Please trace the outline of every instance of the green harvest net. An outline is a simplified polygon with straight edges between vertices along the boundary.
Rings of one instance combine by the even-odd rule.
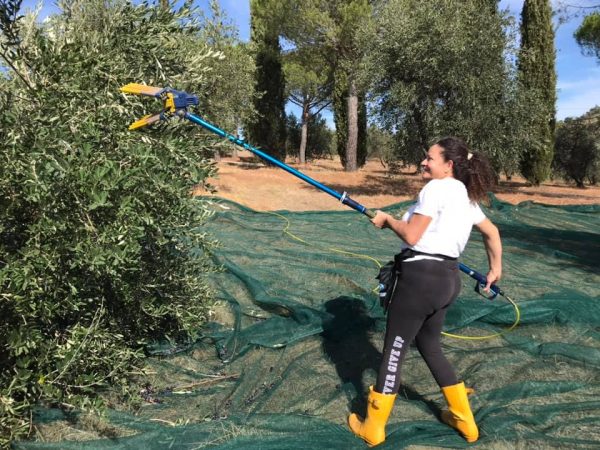
[[[388,230],[378,230],[356,212],[294,212],[260,213],[224,200],[211,199],[216,212],[206,229],[222,243],[215,256],[225,270],[214,276],[214,285],[221,302],[213,321],[205,328],[203,340],[180,352],[158,351],[148,362],[153,371],[143,407],[136,416],[111,410],[102,425],[86,423],[84,418],[54,410],[39,411],[35,421],[38,428],[58,430],[53,441],[18,443],[17,448],[104,449],[190,449],[199,448],[240,449],[355,449],[367,447],[347,429],[346,418],[351,411],[365,412],[365,392],[374,380],[380,359],[385,318],[374,291],[379,262],[386,263],[399,249],[400,241]],[[517,328],[498,336],[515,322],[516,309],[502,297],[489,301],[473,292],[474,281],[463,274],[463,292],[446,317],[446,331],[464,336],[496,336],[480,340],[443,337],[444,351],[465,383],[477,389],[470,401],[481,432],[479,448],[600,448],[600,205],[555,207],[526,202],[515,206],[494,200],[486,213],[500,228],[505,248],[503,290],[520,305],[521,319]],[[410,351],[402,370],[403,384],[387,427],[387,440],[380,448],[467,447],[466,441],[438,419],[444,400],[417,350]],[[475,233],[460,261],[484,273],[488,264],[481,238]],[[401,214],[408,202],[385,208],[390,213]]]

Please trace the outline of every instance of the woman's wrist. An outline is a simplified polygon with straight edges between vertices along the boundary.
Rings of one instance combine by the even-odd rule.
[[[496,279],[500,279],[500,278],[502,274],[502,269],[497,267],[490,267],[489,272],[489,273],[494,275]]]

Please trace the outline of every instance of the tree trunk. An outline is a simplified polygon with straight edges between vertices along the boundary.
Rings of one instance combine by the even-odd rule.
[[[305,164],[306,160],[306,153],[308,130],[309,112],[308,103],[305,102],[303,105],[302,117],[301,122],[301,139],[299,153],[299,160],[300,164]]]
[[[236,138],[240,140],[242,133],[242,125],[241,120],[238,116],[236,119]],[[232,153],[232,157],[234,158],[238,158],[238,152],[237,147],[238,146],[234,145]]]
[[[348,131],[346,145],[346,171],[351,172],[357,171],[357,155],[358,133],[358,97],[356,87],[354,80],[351,80],[349,84],[347,103],[347,109]]]
[[[413,102],[412,108],[413,116],[417,129],[421,143],[422,148],[426,154],[429,149],[429,139],[425,124],[419,105]],[[419,166],[419,162],[418,160],[414,162]]]

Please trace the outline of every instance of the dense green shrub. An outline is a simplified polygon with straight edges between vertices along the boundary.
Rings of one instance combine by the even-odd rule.
[[[127,125],[147,109],[160,109],[159,101],[121,96],[118,87],[132,81],[175,86],[193,92],[200,91],[207,78],[204,61],[217,55],[199,42],[197,16],[188,3],[175,12],[144,3],[133,5],[122,1],[66,0],[58,3],[63,12],[39,25],[33,18],[15,19],[19,1],[8,2],[3,12],[1,49],[6,68],[0,82],[0,408],[0,445],[28,432],[31,406],[39,400],[65,407],[99,407],[98,390],[109,386],[127,393],[128,377],[139,363],[144,344],[155,338],[190,339],[206,318],[212,297],[204,276],[211,268],[209,253],[213,244],[201,227],[209,212],[202,201],[191,197],[191,189],[214,172],[214,165],[202,155],[208,151],[206,137],[188,123],[174,123],[136,133],[127,131]]]

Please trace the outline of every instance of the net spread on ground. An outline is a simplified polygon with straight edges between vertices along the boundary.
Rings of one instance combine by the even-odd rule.
[[[231,202],[216,198],[209,200],[216,213],[204,228],[221,243],[213,257],[224,270],[210,277],[220,302],[212,321],[202,330],[203,338],[184,350],[158,345],[148,363],[152,373],[141,410],[136,415],[110,410],[103,426],[90,425],[76,415],[68,416],[57,410],[39,410],[34,423],[42,430],[54,429],[55,441],[19,443],[21,448],[189,448],[300,449],[365,448],[365,444],[351,433],[345,423],[350,412],[364,413],[367,387],[374,382],[380,361],[385,319],[375,291],[377,269],[399,251],[400,241],[390,230],[378,230],[356,212],[257,212]],[[504,246],[504,277],[499,284],[519,305],[521,316],[517,328],[490,339],[461,339],[443,336],[443,349],[462,380],[477,391],[469,398],[481,433],[479,446],[600,448],[600,206],[546,206],[528,202],[512,205],[493,200],[486,213],[500,229]],[[438,419],[445,400],[416,349],[412,348],[402,368],[402,385],[387,427],[387,439],[381,448],[430,447],[467,447],[465,440]],[[463,274],[463,291],[448,313],[444,331],[466,337],[493,335],[514,325],[516,308],[500,296],[492,302],[474,293],[472,279]],[[474,232],[461,261],[485,274],[487,261],[481,237]],[[408,202],[384,208],[396,216],[407,210]]]

